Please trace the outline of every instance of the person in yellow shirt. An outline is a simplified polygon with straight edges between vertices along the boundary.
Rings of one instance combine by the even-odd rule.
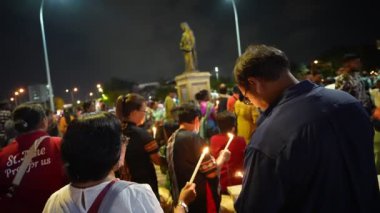
[[[176,106],[176,104],[174,100],[173,99],[177,96],[175,88],[172,88],[169,92],[165,99],[164,104],[165,111],[164,120],[164,126],[163,124],[164,130],[164,137],[165,141],[167,141],[173,132],[178,128],[178,124],[175,119],[175,117],[172,111]]]
[[[71,111],[66,109],[63,114],[61,118],[59,119],[58,124],[58,128],[60,136],[63,136],[66,132],[67,128],[69,124],[75,117],[73,116]]]
[[[256,123],[260,113],[257,107],[256,107],[252,104],[247,104],[243,102],[244,97],[241,93],[239,97],[239,98],[240,99],[235,102],[234,109],[237,119],[237,135],[245,138],[246,143],[249,144],[250,142],[251,137],[253,133],[256,128]]]

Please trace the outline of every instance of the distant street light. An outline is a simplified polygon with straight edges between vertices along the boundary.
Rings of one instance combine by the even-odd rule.
[[[68,89],[65,90],[66,93],[69,93],[70,92],[71,99],[71,103],[74,104],[74,93],[78,92],[78,88],[76,87],[75,86],[72,90]]]
[[[318,64],[320,62],[318,60],[314,60],[313,62],[314,64]]]
[[[44,51],[44,55],[46,70],[47,79],[49,94],[50,105],[50,109],[54,112],[55,111],[54,102],[53,98],[54,98],[53,88],[52,86],[50,74],[50,70],[48,56],[46,40],[44,24],[43,16],[43,12],[44,0],[41,1],[40,10],[40,20],[42,36],[43,46]]]
[[[241,48],[240,37],[239,26],[238,19],[238,15],[236,7],[235,0],[229,0],[227,1],[231,1],[233,7],[235,22],[236,32],[237,40],[238,52],[238,56],[241,56]]]
[[[101,84],[97,84],[96,86],[97,88],[101,88],[102,87]]]
[[[19,92],[17,91],[13,94],[15,95],[14,99],[16,107],[18,104],[18,98]]]
[[[77,100],[77,101],[78,106],[81,102],[80,100]]]
[[[92,97],[93,95],[92,91],[91,93],[90,91],[89,96]]]
[[[10,99],[11,103],[12,102],[15,100],[12,96]]]
[[[24,93],[25,90],[22,88],[20,88],[19,91],[20,93]]]
[[[217,81],[218,79],[219,81],[219,69],[220,68],[216,67],[214,69]]]

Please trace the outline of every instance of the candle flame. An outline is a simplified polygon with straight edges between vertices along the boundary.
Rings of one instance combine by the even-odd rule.
[[[234,137],[235,136],[231,133],[227,133],[227,134],[229,137],[230,138]]]
[[[205,147],[202,152],[203,154],[207,154],[209,151],[209,147]]]
[[[237,171],[235,174],[236,177],[241,177],[242,178],[243,177],[243,173],[241,171]]]

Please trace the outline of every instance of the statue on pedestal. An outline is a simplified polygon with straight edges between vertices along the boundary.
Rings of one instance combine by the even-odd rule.
[[[182,50],[184,54],[185,64],[185,72],[193,72],[197,70],[197,60],[196,51],[195,38],[193,33],[191,29],[187,23],[183,21],[180,25],[180,26],[183,31],[182,36],[180,43],[180,50]]]

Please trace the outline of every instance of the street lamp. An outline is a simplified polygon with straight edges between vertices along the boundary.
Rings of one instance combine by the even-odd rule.
[[[15,102],[16,107],[18,104],[17,98],[19,94],[19,93],[17,90],[14,94],[15,96],[14,100]]]
[[[52,83],[51,84],[50,70],[48,57],[46,39],[44,26],[43,13],[44,0],[41,1],[40,12],[40,20],[42,36],[43,46],[44,51],[44,55],[46,70],[47,79],[48,85],[49,95],[50,105],[50,109],[54,112],[55,110],[53,98],[54,98]]]
[[[235,20],[236,34],[237,38],[238,54],[240,57],[241,55],[241,51],[240,36],[239,27],[238,20],[238,16],[236,7],[235,0],[228,0],[231,1],[233,8]]]
[[[77,92],[78,92],[78,88],[76,87],[75,86],[72,90],[68,89],[65,90],[66,93],[69,93],[70,91],[71,101],[73,105],[74,103],[74,93]]]
[[[91,93],[90,91],[89,96],[92,97],[93,95],[92,91]]]
[[[216,79],[219,80],[219,69],[220,68],[216,67],[214,69],[216,75]]]

